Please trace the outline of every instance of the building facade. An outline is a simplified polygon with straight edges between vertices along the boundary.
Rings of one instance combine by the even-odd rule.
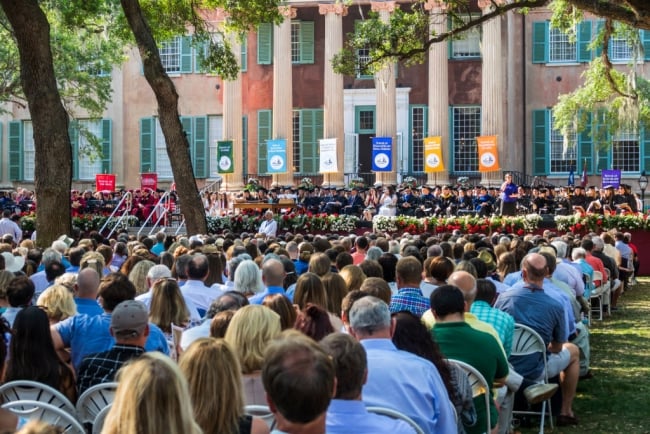
[[[202,185],[217,177],[217,140],[233,140],[235,173],[224,176],[223,188],[240,189],[248,176],[261,177],[281,185],[295,184],[301,177],[313,177],[332,185],[343,185],[359,174],[371,172],[371,140],[377,136],[393,138],[393,171],[371,174],[372,180],[395,184],[408,174],[438,185],[466,175],[480,183],[500,183],[501,172],[478,173],[476,135],[497,135],[500,168],[564,184],[571,169],[580,174],[585,163],[592,183],[599,183],[602,168],[621,169],[624,178],[635,179],[650,166],[650,131],[621,131],[610,138],[612,146],[601,150],[586,132],[569,138],[570,147],[554,127],[550,109],[556,104],[558,96],[579,87],[587,63],[600,53],[588,47],[602,22],[587,16],[577,29],[575,41],[549,26],[549,10],[533,10],[525,15],[509,12],[453,40],[432,45],[425,62],[416,66],[393,65],[370,77],[361,70],[352,78],[334,73],[328,60],[343,47],[346,36],[372,9],[385,19],[405,1],[360,1],[348,6],[325,1],[288,1],[282,9],[286,21],[279,25],[264,24],[241,41],[231,40],[241,58],[241,73],[236,81],[225,81],[202,70],[198,48],[191,43],[191,34],[161,43],[160,56],[180,95],[179,108],[197,178]],[[96,173],[116,173],[118,186],[138,188],[140,173],[156,172],[163,187],[173,182],[154,96],[143,75],[138,50],[130,50],[128,61],[112,72],[113,98],[101,120],[81,119],[70,127],[74,161],[74,186],[92,189]],[[0,116],[1,159],[0,184],[6,187],[31,186],[34,179],[34,147],[28,110],[9,105],[7,114]],[[287,140],[288,173],[270,176],[267,171],[266,142],[271,139]],[[442,136],[444,172],[424,174],[424,137]],[[319,174],[319,139],[336,138],[338,173]],[[445,32],[448,26],[441,2],[429,0],[427,8],[432,13],[431,33]],[[633,53],[624,40],[613,39],[610,48],[612,61],[626,65]],[[101,156],[90,159],[83,150],[89,145],[77,129],[82,128],[101,139]],[[489,11],[491,1],[477,0],[473,16]],[[650,31],[641,31],[646,60],[650,60]],[[650,77],[648,62],[638,65],[645,77]],[[598,116],[589,116],[589,125],[598,128]]]

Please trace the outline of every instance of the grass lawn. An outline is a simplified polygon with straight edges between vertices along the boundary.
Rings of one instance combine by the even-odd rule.
[[[574,411],[580,422],[577,427],[555,427],[553,433],[618,433],[633,434],[650,433],[650,320],[650,277],[639,278],[639,284],[635,285],[619,299],[619,310],[602,322],[594,321],[591,327],[591,367],[594,377],[588,380],[581,380],[578,385],[577,396],[574,402]],[[538,431],[538,429],[522,429],[521,433],[530,434]]]

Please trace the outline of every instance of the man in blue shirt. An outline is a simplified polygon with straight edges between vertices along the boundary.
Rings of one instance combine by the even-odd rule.
[[[367,362],[366,353],[362,345],[349,335],[341,333],[332,333],[320,341],[320,345],[333,359],[336,371],[337,384],[335,395],[328,408],[326,420],[326,433],[331,434],[345,434],[349,433],[362,434],[415,434],[414,429],[405,422],[368,412],[362,400],[362,387],[367,377]]]
[[[103,314],[94,316],[81,314],[69,318],[52,326],[51,331],[53,342],[56,349],[64,361],[71,358],[73,366],[77,371],[84,356],[108,350],[116,343],[110,333],[111,315],[114,308],[123,301],[134,299],[136,291],[135,286],[129,281],[127,277],[119,273],[112,273],[104,278],[99,289],[99,300],[104,310]],[[165,337],[161,330],[153,324],[149,324],[150,333],[145,345],[145,351],[159,351],[169,355],[169,346]],[[70,355],[64,350],[70,347]]]
[[[78,313],[93,316],[103,314],[104,311],[97,301],[97,297],[100,281],[100,277],[95,269],[90,267],[80,271],[77,277],[77,281],[74,288],[75,292],[74,298]]]
[[[251,304],[261,304],[267,295],[276,294],[281,294],[286,295],[283,285],[284,279],[286,274],[282,262],[274,258],[270,258],[263,263],[262,270],[262,279],[266,287],[264,291],[255,295],[249,299]]]
[[[403,257],[397,262],[396,269],[396,281],[398,290],[397,294],[392,296],[390,306],[390,312],[395,313],[401,311],[409,311],[419,318],[430,308],[429,299],[423,296],[420,286],[422,278],[423,267],[419,260],[414,257]]]
[[[366,351],[368,360],[368,379],[363,388],[363,401],[366,405],[392,408],[410,417],[427,433],[457,433],[456,418],[452,404],[437,368],[429,361],[410,353],[397,349],[391,340],[396,323],[391,317],[388,305],[376,297],[368,296],[354,302],[350,311],[350,333],[359,341]]]

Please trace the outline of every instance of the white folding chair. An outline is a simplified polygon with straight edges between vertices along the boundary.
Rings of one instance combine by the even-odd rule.
[[[592,318],[595,313],[599,314],[598,315],[598,320],[601,321],[603,320],[603,307],[609,291],[609,281],[604,281],[605,277],[602,273],[598,271],[594,271],[593,276],[593,282],[599,281],[601,282],[600,286],[595,286],[591,293],[589,298],[590,304],[590,323]],[[597,303],[594,307],[594,301]]]
[[[1,407],[29,420],[38,420],[54,426],[62,428],[64,433],[69,434],[85,434],[84,428],[73,416],[63,409],[53,405],[43,402],[31,400],[19,400],[5,403]]]
[[[275,426],[275,416],[271,411],[268,406],[260,405],[245,405],[245,414],[252,416],[257,417],[261,419],[268,425],[272,431]]]
[[[76,404],[77,418],[82,424],[88,423],[90,424],[94,424],[96,417],[102,410],[113,402],[118,383],[114,382],[109,382],[96,385],[89,388],[80,396]]]
[[[511,356],[526,356],[533,355],[537,353],[541,353],[544,369],[544,374],[543,383],[548,383],[547,362],[546,352],[547,350],[545,343],[539,334],[531,328],[522,324],[515,323],[515,327],[513,337]],[[553,429],[553,424],[551,404],[549,400],[542,402],[542,407],[541,412],[531,411],[513,411],[513,414],[541,415],[540,428],[540,434],[544,432],[545,417],[548,409],[548,416],[550,421],[551,429]]]
[[[394,419],[398,419],[404,421],[414,428],[416,434],[425,434],[418,424],[412,419],[406,415],[396,410],[384,407],[370,406],[365,408],[369,412],[390,417]]]
[[[0,397],[6,402],[25,400],[29,400],[41,402],[60,408],[67,412],[74,417],[76,417],[76,411],[75,406],[71,403],[67,397],[57,390],[45,384],[33,381],[21,380],[7,382],[0,387]]]
[[[583,280],[585,284],[585,289],[584,296],[586,300],[590,303],[591,295],[593,291],[593,280],[591,276],[587,273],[583,273]],[[588,324],[591,327],[592,314],[592,310],[589,304],[589,309],[587,314]]]
[[[104,423],[107,415],[112,407],[112,403],[110,403],[101,410],[96,416],[93,422],[92,430],[92,434],[100,434],[103,428]]]
[[[486,433],[490,433],[492,429],[491,427],[490,408],[490,399],[489,390],[490,386],[487,381],[477,369],[466,363],[459,360],[452,359],[448,359],[449,362],[455,364],[466,372],[472,391],[473,398],[483,395],[486,408]]]

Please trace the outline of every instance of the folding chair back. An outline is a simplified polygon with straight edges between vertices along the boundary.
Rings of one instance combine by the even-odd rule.
[[[421,427],[412,419],[406,415],[400,412],[390,408],[374,406],[366,407],[366,411],[373,413],[390,417],[394,419],[398,419],[406,422],[415,430],[416,434],[425,434]]]
[[[275,427],[275,416],[271,411],[268,406],[260,405],[245,405],[245,414],[252,416],[258,417],[263,420],[264,420],[271,430]]]
[[[86,424],[84,423],[94,424],[96,417],[102,410],[113,402],[118,383],[114,382],[107,383],[104,383],[93,386],[86,390],[79,398],[76,405],[77,417],[80,422]]]
[[[5,403],[1,407],[29,420],[39,420],[54,426],[62,428],[64,433],[69,434],[85,434],[84,428],[73,416],[63,409],[44,402],[29,400],[19,400]]]
[[[486,408],[486,433],[491,432],[490,403],[490,399],[489,390],[490,386],[487,381],[477,369],[470,365],[459,360],[449,359],[448,361],[458,366],[466,372],[472,391],[473,398],[483,395]]]
[[[74,417],[76,417],[76,411],[75,406],[71,403],[67,397],[57,390],[45,384],[33,381],[23,380],[18,380],[6,383],[0,386],[0,395],[4,402],[9,402],[23,400],[31,400],[46,403],[62,409]]]

